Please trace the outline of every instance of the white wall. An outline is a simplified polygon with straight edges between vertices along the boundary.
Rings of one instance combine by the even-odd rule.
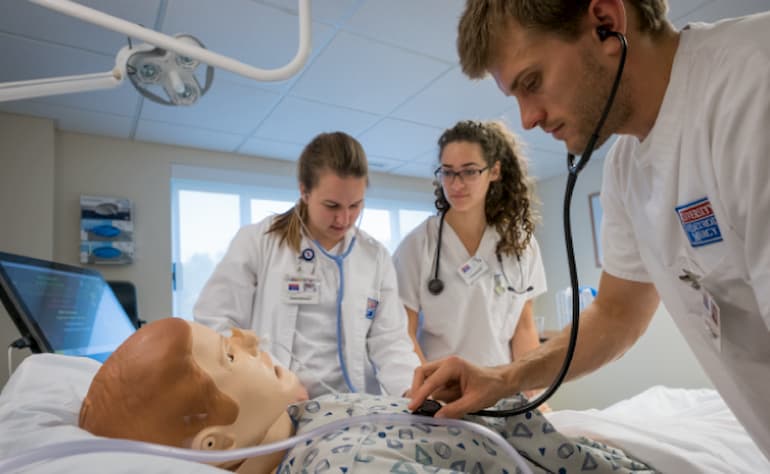
[[[657,384],[688,388],[711,387],[710,383],[665,309],[661,304],[647,331],[632,349],[620,359],[587,376],[563,385],[549,403],[554,408],[603,408],[615,402],[629,397]],[[535,314],[546,317],[546,327],[557,328],[555,293],[569,285],[569,277],[563,231],[563,208],[564,190],[567,175],[539,182],[537,190],[542,202],[542,222],[536,234],[542,253],[547,276],[549,291],[538,298],[535,303]],[[601,271],[595,263],[588,195],[600,190],[603,161],[594,159],[579,175],[572,201],[571,218],[579,284],[597,288]]]
[[[267,174],[295,180],[296,163],[245,156],[55,131],[52,121],[0,113],[0,236],[0,250],[79,265],[80,194],[116,196],[130,199],[134,201],[136,258],[133,264],[114,266],[93,266],[109,280],[129,280],[137,287],[139,315],[149,321],[172,315],[171,274],[171,164],[219,168],[239,172]],[[370,189],[373,193],[382,188],[400,189],[407,193],[423,194],[432,203],[432,187],[429,180],[372,174]],[[3,349],[19,335],[3,310],[0,316],[1,342],[6,341]],[[1,369],[0,386],[6,382],[7,369]],[[0,358],[5,368],[7,357],[3,350]],[[14,354],[14,366],[21,360],[21,354]]]
[[[13,115],[0,114],[0,251],[23,254],[47,260],[52,258],[54,225],[53,206],[55,182],[54,175],[54,148],[55,136],[52,121]],[[2,305],[0,305],[0,350],[2,363],[0,367],[0,386],[4,385],[7,378],[7,347],[20,336]],[[12,356],[14,365],[29,354],[28,350],[15,350]]]

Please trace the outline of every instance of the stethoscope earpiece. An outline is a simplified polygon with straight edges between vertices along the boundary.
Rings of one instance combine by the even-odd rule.
[[[443,281],[438,278],[432,278],[428,283],[428,289],[431,294],[435,295],[439,295],[443,291],[444,287]]]

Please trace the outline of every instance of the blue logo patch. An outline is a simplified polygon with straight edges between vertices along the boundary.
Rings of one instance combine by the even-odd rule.
[[[688,238],[692,247],[698,247],[722,241],[723,239],[709,199],[705,197],[690,203],[675,208],[684,231]]]
[[[366,318],[370,320],[374,319],[378,305],[379,304],[378,300],[371,298],[367,298]]]

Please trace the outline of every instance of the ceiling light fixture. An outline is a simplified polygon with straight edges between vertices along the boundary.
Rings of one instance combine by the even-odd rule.
[[[218,67],[257,81],[278,81],[288,79],[303,67],[309,55],[311,44],[310,0],[299,0],[299,46],[295,57],[283,67],[267,70],[253,67],[236,60],[205,49],[200,41],[189,35],[183,34],[172,37],[68,0],[27,0],[33,3],[97,25],[148,42],[137,47],[125,46],[117,54],[114,69],[106,72],[4,83],[0,83],[0,102],[118,87],[127,75],[136,89],[144,96],[159,103],[170,105],[191,105],[207,91],[213,79],[213,68]],[[194,71],[202,63],[207,65],[205,82],[202,87]],[[164,98],[151,90],[160,87],[168,98]]]

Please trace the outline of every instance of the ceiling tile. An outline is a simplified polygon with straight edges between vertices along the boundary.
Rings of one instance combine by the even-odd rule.
[[[89,51],[106,53],[113,57],[128,42],[125,35],[56,11],[33,4],[27,0],[1,0],[3,4],[2,9],[13,14],[0,13],[0,31],[17,34],[26,37],[84,49]],[[160,0],[127,1],[123,0],[78,0],[77,3],[130,22],[153,28],[159,9]]]
[[[403,160],[407,160],[434,148],[437,140],[444,129],[431,127],[395,119],[385,119],[359,136],[359,140],[368,154]]]
[[[443,128],[450,127],[460,120],[473,119],[492,119],[499,118],[504,111],[510,108],[512,99],[506,98],[499,90],[493,80],[489,79],[478,81],[473,81],[464,76],[459,67],[455,67],[429,87],[398,108],[392,115],[394,117]]]
[[[404,165],[407,161],[378,156],[367,153],[367,159],[369,170],[369,172],[388,172],[393,169]]]
[[[292,95],[347,107],[358,110],[381,114],[388,113],[405,100],[425,87],[437,76],[447,69],[446,63],[344,32],[339,32],[329,45],[307,69],[291,91]]]
[[[249,138],[238,150],[239,153],[265,158],[285,160],[286,161],[297,161],[304,147],[298,144],[282,142],[257,138]]]
[[[210,50],[256,68],[265,70],[279,68],[289,63],[298,52],[299,38],[298,16],[280,9],[248,0],[170,0],[162,31],[168,34],[187,33],[196,37]],[[332,28],[317,22],[313,22],[311,32],[311,58],[328,42],[334,32]],[[278,82],[260,82],[226,70],[218,69],[217,74],[230,80],[271,89],[285,90],[290,80]],[[222,21],[210,21],[217,17]]]
[[[212,89],[200,102],[189,108],[163,107],[145,100],[127,82],[114,89],[0,104],[0,110],[52,118],[60,129],[100,135],[127,137],[136,126],[138,139],[291,160],[296,159],[304,145],[319,132],[341,130],[359,138],[371,159],[389,173],[431,178],[437,155],[435,142],[442,131],[463,119],[503,119],[526,145],[533,175],[543,177],[564,173],[564,145],[538,129],[522,132],[516,100],[503,97],[491,80],[476,82],[467,79],[458,68],[455,47],[457,18],[465,2],[458,0],[312,0],[313,50],[307,66],[297,75],[282,82],[258,82],[221,69],[216,71]],[[213,51],[258,68],[267,69],[283,66],[295,56],[298,39],[297,0],[76,0],[99,10],[171,34],[186,32],[196,36]],[[40,7],[26,0],[0,0],[0,82],[104,72],[113,68],[117,51],[127,43],[122,35]],[[770,9],[770,0],[672,0],[670,16],[679,27],[689,21],[711,21]],[[601,160],[607,144],[595,153],[593,160]]]
[[[431,176],[433,172],[434,172],[438,165],[438,160],[439,150],[437,145],[431,150],[423,153],[413,158],[410,162],[420,163],[424,163],[428,165],[430,170]]]
[[[355,9],[360,0],[311,0],[312,20],[335,24],[342,23]],[[276,6],[294,14],[298,14],[299,0],[253,0],[263,4]]]
[[[142,120],[138,124],[135,136],[137,140],[160,143],[219,151],[232,152],[243,140],[243,136],[180,125]]]
[[[17,81],[106,72],[114,67],[114,58],[68,47],[43,43],[14,36],[0,34],[0,82]],[[37,100],[48,103],[88,110],[124,115],[131,115],[136,105],[138,96],[132,86],[125,82],[116,88],[73,94],[49,96]]]
[[[304,145],[321,132],[343,131],[355,137],[364,130],[372,126],[378,117],[374,115],[296,98],[286,97],[273,111],[256,132],[256,137],[272,139]]]
[[[155,103],[149,100],[145,100],[142,108],[141,119],[191,125],[196,127],[233,133],[249,135],[254,131],[278,100],[280,94],[229,82],[221,79],[214,81],[208,92],[195,104],[189,107],[173,107]]]
[[[0,111],[53,119],[57,129],[66,131],[129,139],[133,124],[131,117],[96,112],[56,105],[38,100],[29,100],[27,101],[20,101],[0,103]]]
[[[458,62],[458,57],[455,45],[458,21],[464,6],[464,0],[387,0],[370,0],[360,7],[345,25],[344,29],[368,37],[451,62]],[[426,23],[426,19],[430,19],[430,28]]]
[[[433,173],[435,169],[435,164],[430,164],[426,162],[410,162],[412,163],[407,163],[390,171],[392,174],[399,175],[416,177],[428,179],[433,179]]]

